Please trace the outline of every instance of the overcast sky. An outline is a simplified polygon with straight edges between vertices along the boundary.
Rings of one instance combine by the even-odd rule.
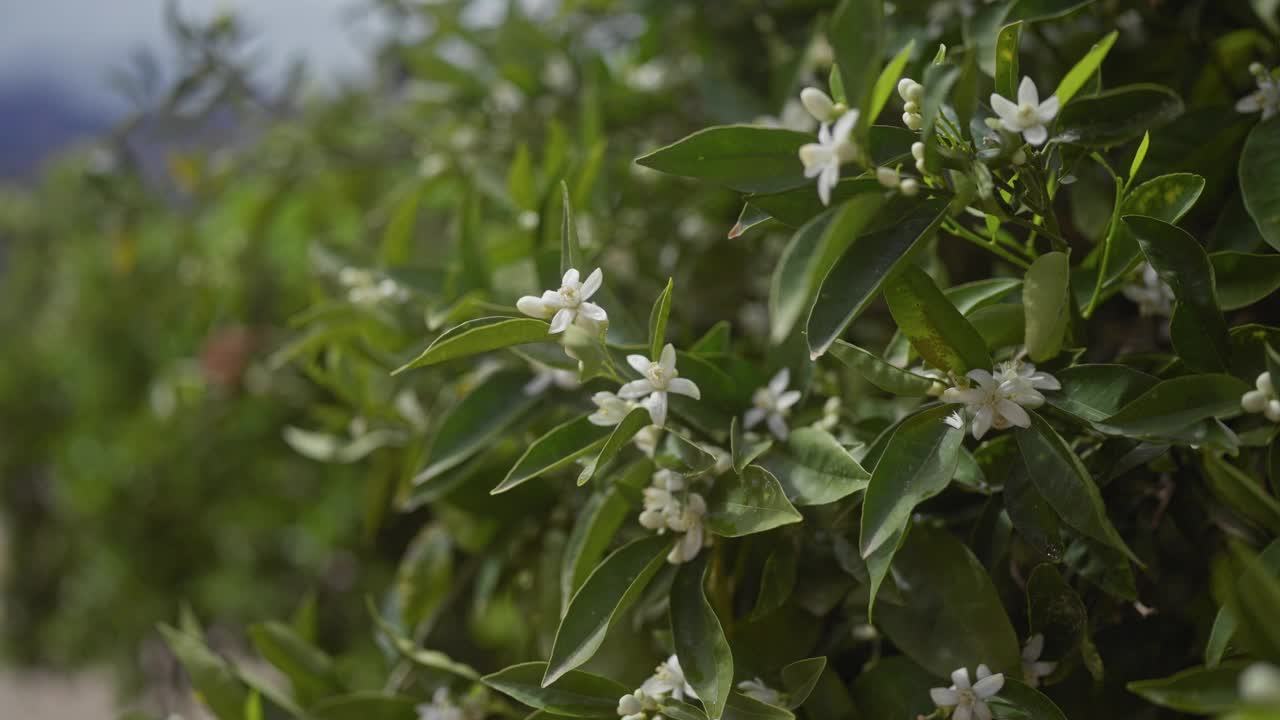
[[[172,51],[163,22],[165,0],[0,0],[0,86],[32,80],[61,86],[89,104],[121,109],[121,102],[103,82],[108,70],[127,66],[130,54],[146,47],[162,60]],[[256,31],[257,43],[266,56],[265,73],[274,73],[294,58],[303,57],[319,81],[332,82],[335,78],[355,76],[368,71],[362,46],[373,31],[370,26],[353,26],[348,9],[366,7],[362,0],[179,0],[184,14],[208,16],[222,8],[232,8]]]

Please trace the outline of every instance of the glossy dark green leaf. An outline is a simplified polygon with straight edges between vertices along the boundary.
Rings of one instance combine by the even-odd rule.
[[[908,339],[912,346],[931,366],[961,375],[972,369],[988,369],[993,365],[985,341],[941,291],[924,271],[914,266],[904,266],[885,284],[885,295],[891,313],[901,333]]]
[[[1280,166],[1280,118],[1274,117],[1261,122],[1252,129],[1240,155],[1239,170],[1239,180],[1245,206],[1267,243],[1280,252],[1280,185],[1277,181],[1277,170]]]
[[[1065,106],[1098,70],[1118,37],[1119,31],[1112,31],[1101,40],[1092,46],[1082,59],[1063,77],[1054,93],[1058,98],[1061,105]],[[1013,98],[1015,96],[1011,93],[1005,97]]]
[[[869,351],[838,339],[829,350],[832,356],[856,371],[870,383],[880,389],[898,396],[915,397],[925,397],[936,380],[895,366]]]
[[[1090,635],[1087,610],[1078,593],[1067,583],[1054,565],[1046,563],[1036,566],[1028,579],[1026,588],[1028,624],[1031,634],[1040,634],[1046,639],[1041,659],[1062,658],[1066,653],[1078,651],[1086,668],[1096,681],[1101,681],[1103,672],[1102,661]]]
[[[845,329],[874,299],[889,275],[894,272],[920,241],[929,236],[945,216],[948,204],[942,199],[924,199],[890,227],[859,236],[851,243],[824,279],[807,321],[808,343],[813,358],[822,355]]]
[[[541,683],[544,688],[589,660],[602,644],[609,628],[638,598],[651,578],[663,566],[670,543],[668,537],[652,536],[633,541],[613,552],[595,569],[571,599],[558,628],[547,667]]]
[[[1220,664],[1230,644],[1239,624],[1230,607],[1224,605],[1219,610],[1212,627],[1210,636],[1205,649],[1205,667],[1213,668]],[[1272,575],[1280,577],[1280,540],[1273,540],[1258,555],[1261,566],[1267,569]]]
[[[811,180],[805,178],[798,154],[800,146],[815,141],[811,134],[789,130],[748,125],[729,125],[706,128],[637,159],[638,164],[666,173],[711,181],[741,192],[775,192],[812,184]]]
[[[1156,377],[1124,365],[1096,364],[1087,364],[1069,367],[1055,374],[1061,385],[1061,390],[1045,394],[1048,404],[1083,420],[1091,422],[1101,422],[1114,415],[1127,404],[1155,386],[1159,382]]]
[[[828,34],[839,71],[844,96],[848,107],[859,110],[862,114],[861,121],[864,126],[874,119],[869,112],[870,99],[881,65],[884,40],[882,29],[884,9],[882,0],[842,0],[831,17]]]
[[[599,474],[618,454],[634,436],[644,428],[651,424],[651,420],[648,410],[644,408],[635,408],[629,412],[619,424],[614,426],[608,437],[594,458],[588,461],[578,476],[578,485],[584,485]]]
[[[937,709],[930,699],[929,689],[945,685],[939,679],[906,656],[898,655],[881,659],[856,677],[853,686],[854,697],[862,718],[915,718],[928,715]]]
[[[716,458],[700,445],[690,440],[680,433],[669,431],[664,434],[663,457],[673,461],[674,465],[687,474],[695,475],[707,472],[713,469],[716,463]]]
[[[749,620],[753,620],[765,617],[785,604],[794,590],[798,571],[798,554],[796,548],[786,543],[775,545],[769,554],[761,571],[760,586]]]
[[[466,322],[442,334],[415,359],[395,370],[393,374],[507,347],[548,340],[548,322],[532,318],[488,317]]]
[[[983,566],[966,546],[944,531],[918,525],[911,531],[893,561],[894,580],[902,587],[911,589],[902,594],[903,604],[883,602],[877,606],[877,623],[892,642],[910,658],[939,677],[945,677],[958,667],[974,668],[985,663],[995,672],[1020,673],[1020,651],[1016,635],[995,587]]]
[[[1058,119],[1058,140],[1091,148],[1111,147],[1141,137],[1145,132],[1168,123],[1183,112],[1184,106],[1177,94],[1165,87],[1152,84],[1136,84],[1116,88],[1079,99],[1063,108]]]
[[[670,595],[670,612],[673,643],[686,679],[697,693],[710,720],[718,720],[723,713],[733,684],[734,666],[732,653],[716,613],[706,598],[704,588],[708,554],[703,552],[696,559],[680,566],[673,582]]]
[[[1209,259],[1213,267],[1218,305],[1224,310],[1234,310],[1254,304],[1266,298],[1280,289],[1280,254],[1254,254],[1229,251],[1211,253]]]
[[[1025,718],[1029,720],[1067,720],[1067,717],[1058,706],[1043,693],[1012,677],[1006,676],[1004,685],[996,697],[988,702],[997,718]]]
[[[780,672],[784,688],[787,692],[788,708],[795,709],[801,707],[808,698],[819,681],[827,665],[827,658],[823,656],[803,659],[792,662],[783,667]]]
[[[1238,679],[1247,662],[1229,662],[1215,668],[1195,667],[1164,678],[1131,682],[1127,686],[1128,690],[1159,706],[1200,715],[1210,715],[1232,710],[1239,704]]]
[[[865,110],[868,122],[872,122],[878,117],[894,93],[907,63],[911,58],[915,47],[915,40],[912,39],[905,44],[883,69],[874,84],[868,108]]]
[[[996,38],[995,53],[995,92],[1003,97],[1012,99],[1017,97],[1017,90],[1021,77],[1019,73],[1019,42],[1023,23],[1019,22],[1013,22],[1001,28]]]
[[[529,375],[523,372],[503,371],[490,376],[451,408],[440,423],[433,439],[426,466],[414,479],[414,484],[430,483],[489,445],[538,403],[538,396],[525,393],[524,388],[529,381]]]
[[[883,454],[875,465],[865,496],[860,537],[860,553],[865,559],[882,549],[880,557],[892,558],[894,552],[902,543],[911,514],[918,504],[942,491],[954,476],[965,431],[947,424],[946,419],[953,409],[948,405],[923,411],[904,420],[894,431]],[[870,603],[874,603],[877,592],[887,570],[889,561],[876,561],[871,583]]]
[[[541,683],[547,668],[546,662],[528,662],[508,667],[482,678],[484,684],[526,705],[559,716],[586,718],[597,718],[616,711],[619,698],[629,693],[629,689],[611,679],[572,669],[546,688]]]
[[[830,433],[817,428],[803,426],[791,432],[785,444],[778,446],[761,460],[761,464],[778,479],[791,502],[798,506],[820,505],[834,502],[866,488],[870,476]]]
[[[1175,226],[1157,219],[1140,216],[1124,216],[1123,221],[1138,240],[1144,254],[1164,282],[1171,286],[1177,302],[1170,330],[1175,350],[1191,368],[1204,372],[1220,372],[1229,368],[1229,347],[1226,324],[1218,307],[1212,266],[1201,245],[1189,234]]]
[[[1128,191],[1122,203],[1120,216],[1139,215],[1175,224],[1191,209],[1200,197],[1205,186],[1205,180],[1201,176],[1189,173],[1170,173],[1146,181]],[[1104,274],[1106,286],[1125,281],[1142,258],[1142,251],[1130,228],[1122,222],[1112,227],[1112,234],[1106,239],[1111,246],[1108,254],[1104,256],[1105,263]]]
[[[707,527],[715,534],[727,537],[735,537],[762,532],[783,525],[802,521],[802,516],[788,500],[778,480],[768,471],[756,465],[750,465],[737,477],[723,477],[718,479],[708,499]]]
[[[1261,478],[1252,477],[1213,452],[1205,452],[1203,456],[1206,483],[1213,494],[1226,505],[1240,515],[1274,535],[1280,535],[1280,502],[1270,494]]]
[[[1024,283],[1023,296],[1025,343],[1030,358],[1036,362],[1042,362],[1055,356],[1062,347],[1071,318],[1070,273],[1070,259],[1064,252],[1050,252],[1038,257],[1027,271]]]
[[[591,452],[605,443],[613,428],[597,426],[591,423],[586,416],[581,416],[554,428],[533,442],[508,473],[502,482],[492,490],[490,494],[500,494],[534,478],[570,464],[578,458]]]
[[[788,709],[764,703],[733,690],[730,694],[722,720],[794,720],[794,714]]]
[[[604,491],[593,494],[578,513],[577,518],[565,546],[562,562],[561,579],[561,595],[565,604],[579,588],[602,557],[620,527],[632,508],[618,488],[611,487]]]
[[[766,437],[756,440],[749,440],[744,433],[742,426],[737,417],[734,417],[731,422],[731,430],[730,435],[732,460],[735,473],[742,474],[747,466],[771,448],[773,444],[772,438]]]
[[[441,652],[420,647],[389,623],[380,614],[371,599],[368,603],[369,613],[380,631],[403,658],[418,666],[432,670],[444,672],[466,680],[475,681],[480,680],[480,674],[468,665],[458,662]]]
[[[1247,384],[1234,376],[1222,374],[1204,374],[1200,375],[1186,375],[1158,382],[1112,415],[1098,423],[1114,433],[1157,437],[1172,435],[1192,424],[1208,418],[1228,416],[1239,412],[1240,396],[1250,389]]]
[[[669,278],[667,283],[652,307],[649,319],[649,338],[650,358],[658,358],[665,344],[666,329],[670,313],[673,284],[673,280]]]

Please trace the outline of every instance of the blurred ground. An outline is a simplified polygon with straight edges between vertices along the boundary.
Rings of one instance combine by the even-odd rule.
[[[107,677],[89,673],[71,676],[51,673],[0,669],[0,720],[112,720],[114,700],[112,687]]]

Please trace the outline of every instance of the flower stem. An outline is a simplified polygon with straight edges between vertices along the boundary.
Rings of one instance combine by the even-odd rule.
[[[943,226],[947,231],[972,243],[1025,270],[1031,267],[1027,261],[1016,256],[996,242],[987,240],[969,230],[954,220],[948,219]]]

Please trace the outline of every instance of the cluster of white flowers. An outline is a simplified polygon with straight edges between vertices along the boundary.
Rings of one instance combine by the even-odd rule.
[[[1051,661],[1041,661],[1040,657],[1043,652],[1045,639],[1043,634],[1037,633],[1028,638],[1021,652],[1021,666],[1024,683],[1032,687],[1039,687],[1040,679],[1049,675],[1056,670],[1058,663]]]
[[[616,397],[621,401],[639,400],[641,405],[647,409],[653,424],[660,427],[665,426],[668,404],[668,393],[674,393],[700,400],[700,389],[693,381],[680,377],[676,365],[677,356],[673,344],[667,343],[657,359],[650,359],[638,354],[627,355],[627,363],[637,372],[641,374],[641,378],[624,384],[619,390]],[[597,401],[603,412],[605,405]],[[609,401],[616,410],[617,404]]]
[[[769,705],[782,706],[784,701],[783,694],[765,684],[759,677],[739,682],[736,687],[742,694]]]
[[[1274,423],[1280,423],[1280,405],[1270,372],[1263,372],[1257,378],[1255,382],[1256,389],[1245,393],[1241,399],[1242,410],[1252,413],[1261,413],[1270,421]]]
[[[351,267],[344,267],[338,273],[338,282],[347,289],[347,298],[352,304],[373,305],[385,302],[403,303],[409,299],[409,291],[389,277],[381,277],[369,270]]]
[[[1140,315],[1144,317],[1151,316],[1170,316],[1175,298],[1171,287],[1161,280],[1156,270],[1149,263],[1143,262],[1138,275],[1139,280],[1124,287],[1122,292],[1125,297],[1138,306]]]
[[[482,720],[484,715],[483,709],[471,703],[457,704],[452,700],[448,687],[440,687],[434,693],[430,703],[419,704],[416,708],[418,720]]]
[[[827,398],[823,405],[821,418],[813,423],[813,427],[829,432],[833,430],[839,425],[841,418],[842,400],[837,396],[832,396]]]
[[[921,84],[910,78],[903,77],[898,83],[897,90],[904,103],[904,110],[902,119],[905,126],[912,131],[919,131],[923,125],[923,119],[920,106],[924,98],[924,89]]]
[[[971,422],[971,431],[974,439],[980,439],[991,429],[1001,430],[1013,426],[1030,427],[1030,418],[1025,409],[1040,407],[1046,401],[1040,390],[1060,390],[1062,385],[1049,373],[1037,372],[1034,365],[1015,359],[995,366],[994,373],[979,369],[971,370],[966,376],[977,385],[949,388],[941,395],[942,402],[963,404]]]
[[[758,388],[754,393],[753,400],[754,407],[747,411],[743,418],[745,427],[749,430],[764,420],[772,434],[780,440],[786,440],[790,432],[786,420],[791,408],[801,399],[801,392],[788,389],[790,377],[788,368],[784,368],[777,372],[765,387]]]
[[[662,534],[669,531],[682,534],[668,555],[667,560],[673,564],[682,564],[695,558],[709,538],[705,532],[703,522],[707,509],[706,502],[699,493],[688,491],[684,477],[676,472],[664,469],[658,471],[652,476],[651,485],[644,490],[643,509],[639,517],[639,523],[644,527]]]
[[[676,655],[671,655],[665,662],[657,666],[654,674],[632,693],[621,697],[618,702],[617,713],[624,720],[648,720],[661,717],[658,711],[660,702],[667,698],[683,701],[686,697],[699,699],[694,689],[688,683]]]
[[[912,196],[918,194],[920,187],[919,181],[911,177],[903,178],[896,169],[882,166],[876,169],[876,177],[880,184],[886,188],[899,190],[903,195]]]
[[[1243,113],[1250,113],[1261,112],[1263,121],[1268,119],[1280,111],[1280,86],[1277,82],[1272,72],[1259,63],[1251,63],[1249,70],[1255,78],[1258,90],[1240,99],[1235,106],[1237,111]]]
[[[820,122],[817,143],[804,144],[799,150],[799,157],[804,167],[805,178],[816,178],[819,197],[824,205],[829,204],[831,191],[839,181],[840,165],[857,160],[861,153],[850,137],[859,117],[858,111],[848,109],[841,103],[836,103],[820,89],[807,88],[801,92],[802,105]]]
[[[999,120],[1001,127],[1012,133],[1021,133],[1026,142],[1034,146],[1042,145],[1048,138],[1047,126],[1057,114],[1059,109],[1059,101],[1056,95],[1051,96],[1042,103],[1039,99],[1039,93],[1035,83],[1030,77],[1024,76],[1019,86],[1017,102],[1005,98],[994,92],[990,97],[990,103]]]
[[[952,672],[951,677],[953,684],[948,688],[934,688],[929,691],[934,704],[941,709],[952,708],[951,720],[992,720],[993,715],[986,701],[997,694],[1003,686],[1004,682],[1003,674],[992,674],[986,665],[979,665],[977,669],[977,683],[971,683],[967,668],[961,668]]]
[[[517,302],[517,309],[529,316],[550,321],[550,334],[560,334],[572,324],[576,324],[594,335],[602,334],[607,327],[608,319],[606,311],[597,304],[588,302],[589,298],[597,292],[602,284],[602,272],[598,267],[582,282],[578,269],[571,268],[563,275],[561,287],[557,290],[547,290],[540,296],[522,296]]]

